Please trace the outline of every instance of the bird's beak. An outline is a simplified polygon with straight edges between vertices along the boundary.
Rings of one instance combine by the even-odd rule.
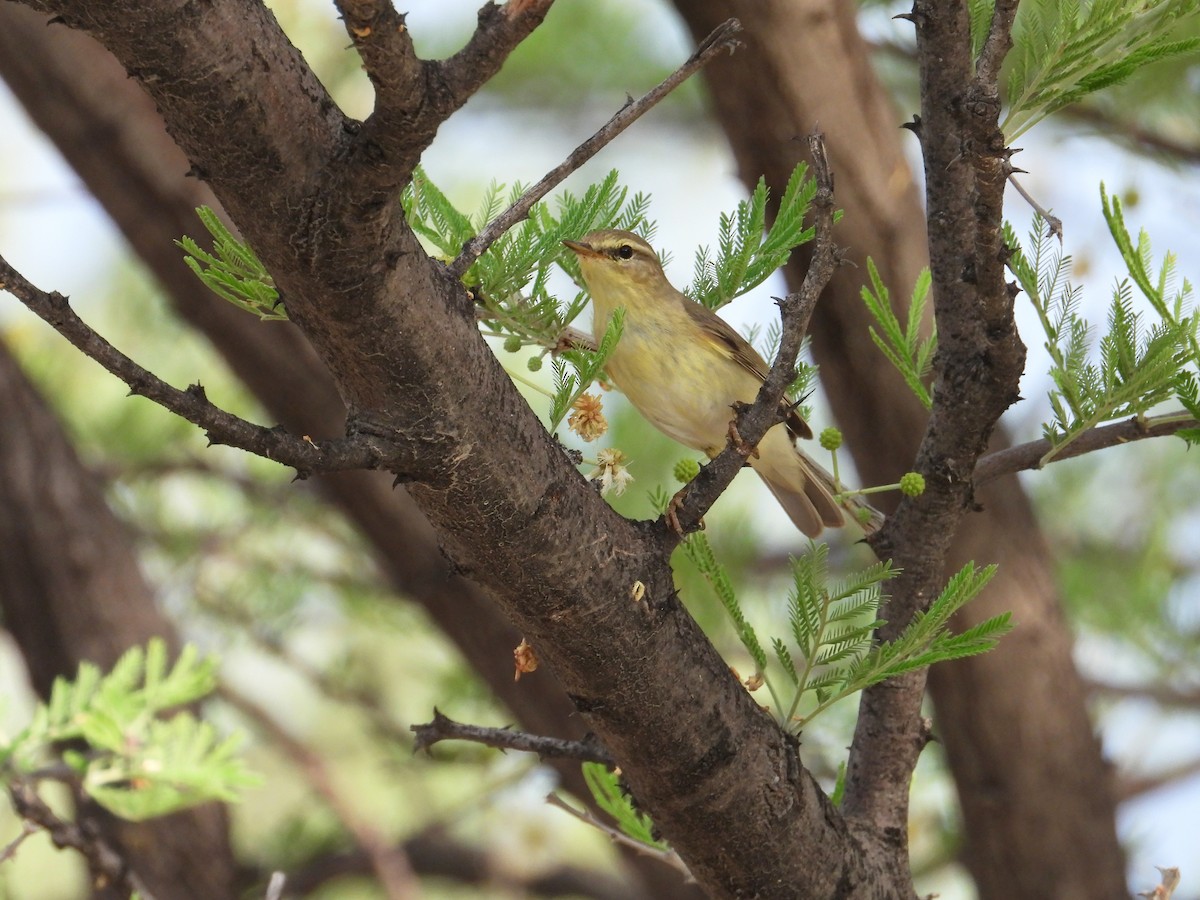
[[[588,244],[569,240],[563,240],[562,243],[571,250],[581,257],[586,257],[597,258],[603,255],[596,251],[593,247]]]

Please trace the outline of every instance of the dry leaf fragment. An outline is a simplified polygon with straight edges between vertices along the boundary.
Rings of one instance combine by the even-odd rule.
[[[521,675],[534,672],[538,667],[538,660],[533,648],[523,637],[521,642],[513,651],[515,667],[514,681],[519,681]]]

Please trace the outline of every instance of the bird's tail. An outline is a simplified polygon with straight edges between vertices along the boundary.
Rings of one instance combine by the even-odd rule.
[[[870,536],[883,525],[884,515],[858,496],[836,501],[837,490],[832,475],[804,453],[796,448],[783,428],[771,429],[760,445],[760,459],[751,459],[751,464],[796,526],[807,536],[815,538],[827,527],[840,527],[845,524],[846,512]],[[787,441],[787,450],[780,446],[767,446],[768,442],[777,444]]]

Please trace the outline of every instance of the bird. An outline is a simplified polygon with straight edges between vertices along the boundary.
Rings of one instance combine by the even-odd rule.
[[[606,364],[607,375],[645,419],[673,439],[712,458],[721,453],[731,435],[734,403],[752,404],[770,368],[749,342],[714,312],[677,290],[669,281],[652,246],[639,235],[623,230],[605,228],[562,243],[575,254],[593,305],[593,334],[603,335],[615,310],[624,308],[624,323],[620,338]],[[844,526],[846,516],[834,496],[839,492],[833,478],[796,446],[796,439],[812,438],[812,430],[785,398],[781,403],[785,420],[770,428],[747,459],[797,528],[811,539],[821,534],[824,528]],[[851,509],[866,505],[852,502]]]

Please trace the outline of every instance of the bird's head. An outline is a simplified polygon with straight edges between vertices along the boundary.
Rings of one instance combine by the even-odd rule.
[[[577,241],[567,240],[562,242],[578,256],[583,277],[594,300],[604,306],[636,306],[639,299],[662,296],[665,285],[670,296],[674,294],[652,247],[642,238],[630,232],[621,230],[599,230],[588,233]]]

